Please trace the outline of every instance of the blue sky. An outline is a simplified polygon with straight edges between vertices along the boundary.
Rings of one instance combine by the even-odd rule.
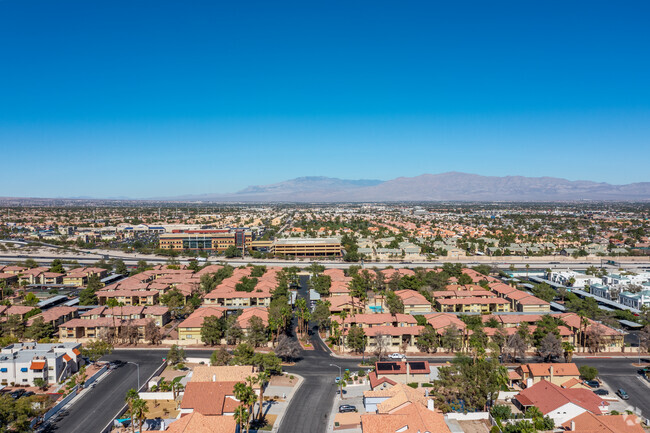
[[[249,185],[271,183],[305,175],[382,179],[454,171],[493,175],[551,176],[622,183],[649,181],[647,163],[650,157],[650,4],[644,1],[619,3],[608,1],[494,1],[423,2],[365,1],[292,2],[246,1],[241,2],[0,0],[0,196],[115,196],[144,197],[236,191]]]

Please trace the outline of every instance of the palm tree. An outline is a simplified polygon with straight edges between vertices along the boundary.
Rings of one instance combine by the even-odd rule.
[[[240,405],[235,409],[234,414],[234,418],[237,424],[238,429],[237,431],[241,432],[241,428],[239,427],[245,426],[248,420],[249,415],[247,409],[242,405]]]
[[[144,399],[138,398],[132,402],[132,425],[136,419],[138,421],[139,429],[141,430],[148,411],[147,403]]]
[[[254,381],[260,385],[259,404],[258,420],[262,421],[263,417],[263,413],[264,391],[265,387],[270,377],[269,373],[265,371],[260,371]]]
[[[136,431],[135,430],[135,422],[134,418],[133,411],[134,402],[138,399],[139,399],[139,394],[136,390],[132,388],[127,392],[125,400],[129,409],[129,413],[131,414],[131,422],[132,432]]]
[[[184,387],[181,383],[180,381],[173,381],[171,385],[172,390],[174,399],[179,395],[182,390],[183,392]]]

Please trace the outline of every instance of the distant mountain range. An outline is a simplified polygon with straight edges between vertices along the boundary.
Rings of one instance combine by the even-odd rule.
[[[387,181],[375,180],[352,180],[324,177],[302,177],[270,185],[251,186],[232,194],[216,194],[190,195],[165,198],[169,200],[188,200],[220,202],[386,202],[409,201],[565,201],[586,200],[643,201],[650,200],[650,182],[635,183],[624,185],[616,185],[587,181],[570,181],[562,178],[511,176],[499,177],[453,172],[439,174],[425,174],[414,177],[402,177]]]

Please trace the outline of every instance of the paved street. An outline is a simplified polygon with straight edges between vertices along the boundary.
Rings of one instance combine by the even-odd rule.
[[[45,432],[68,433],[81,433],[100,432],[115,416],[123,406],[126,393],[129,389],[137,387],[137,369],[135,365],[125,364],[120,366],[111,372],[82,398],[69,408],[68,414],[49,427]],[[140,363],[140,371],[141,383],[145,382],[162,362],[162,357],[166,351],[130,350],[115,350],[111,355],[102,359],[111,361],[116,359]]]
[[[614,359],[616,358],[604,359],[600,358],[598,359],[574,359],[575,363],[579,366],[584,365],[589,365],[597,368],[599,372],[599,377],[611,387],[614,392],[621,387],[628,393],[630,397],[627,403],[631,406],[630,410],[634,410],[634,408],[639,408],[644,416],[650,416],[650,383],[644,379],[638,372],[640,368],[631,364],[637,363],[638,359]],[[650,360],[642,358],[642,362],[647,362]]]

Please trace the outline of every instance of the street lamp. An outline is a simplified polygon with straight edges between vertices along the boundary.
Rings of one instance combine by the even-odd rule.
[[[138,386],[137,390],[139,393],[140,387],[140,377],[139,368],[139,364],[135,363],[136,362],[131,362],[127,361],[128,364],[131,364],[136,365],[137,369]]]
[[[340,393],[341,399],[344,399],[342,391],[342,379],[343,381],[342,375],[342,371],[340,366],[333,364],[329,364],[329,366],[331,366],[335,367],[339,369],[339,383]]]
[[[638,363],[640,367],[641,361],[641,342],[640,335],[641,334],[637,333],[638,343]]]

